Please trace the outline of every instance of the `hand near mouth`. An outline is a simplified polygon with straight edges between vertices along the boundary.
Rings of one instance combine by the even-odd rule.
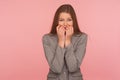
[[[73,27],[69,25],[65,26],[63,26],[59,25],[58,27],[57,25],[57,32],[59,40],[60,45],[63,47],[65,45],[66,46],[70,44],[71,42],[71,38],[73,34]]]

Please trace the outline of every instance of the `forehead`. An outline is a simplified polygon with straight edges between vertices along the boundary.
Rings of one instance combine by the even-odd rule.
[[[70,13],[62,12],[61,12],[59,16],[59,18],[71,18],[71,17]]]

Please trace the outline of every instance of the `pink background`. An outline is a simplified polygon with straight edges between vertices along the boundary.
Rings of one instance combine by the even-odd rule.
[[[0,0],[0,80],[46,80],[47,72],[48,74],[48,69],[49,67],[45,58],[41,39],[43,35],[43,34],[48,33],[51,27],[52,22],[54,14],[56,10],[61,4],[66,3],[70,3],[74,8],[76,12],[78,20],[81,30],[87,33],[89,38],[88,37],[88,41],[86,55],[81,66],[82,71],[84,79],[85,80],[120,80],[120,26],[120,0]]]

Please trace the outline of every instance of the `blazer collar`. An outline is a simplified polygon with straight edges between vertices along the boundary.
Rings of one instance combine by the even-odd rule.
[[[71,37],[80,37],[82,35],[80,34],[76,34],[75,36],[75,34]],[[48,34],[52,37],[58,37],[57,34]]]
[[[72,43],[74,44],[78,39],[81,35],[82,34],[75,34],[77,35],[73,35],[71,39]],[[53,41],[54,39],[58,41],[58,38],[57,34],[53,35],[54,34],[49,34],[52,39],[53,37]]]

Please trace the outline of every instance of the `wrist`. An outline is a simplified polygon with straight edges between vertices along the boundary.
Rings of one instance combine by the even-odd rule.
[[[66,40],[65,44],[66,48],[71,42],[69,39],[68,41]]]
[[[59,41],[58,44],[60,47],[64,48],[64,42],[63,41]]]

